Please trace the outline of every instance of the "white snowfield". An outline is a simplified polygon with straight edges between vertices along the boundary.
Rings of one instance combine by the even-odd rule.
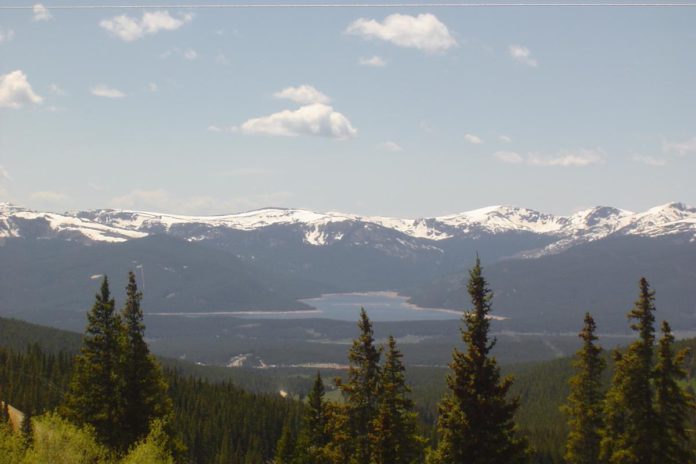
[[[187,238],[192,241],[204,240],[223,230],[253,231],[269,227],[298,227],[303,233],[304,243],[316,246],[324,246],[341,240],[346,233],[346,226],[362,227],[366,231],[386,229],[400,232],[413,239],[426,239],[433,242],[459,237],[477,238],[483,235],[516,232],[539,234],[554,237],[556,241],[542,250],[535,251],[536,255],[556,252],[579,243],[600,239],[613,234],[655,237],[676,234],[694,234],[691,240],[696,242],[696,209],[680,203],[670,203],[638,213],[609,207],[596,207],[567,216],[557,216],[525,208],[509,206],[492,206],[450,215],[428,218],[408,219],[348,214],[335,212],[321,213],[299,209],[267,208],[235,214],[215,216],[193,216],[110,209],[61,213],[37,212],[6,203],[0,203],[0,237],[22,237],[23,226],[30,222],[43,225],[47,231],[61,234],[68,239],[81,238],[93,241],[121,242],[155,233],[167,233],[175,229],[185,236],[189,227],[191,231]]]

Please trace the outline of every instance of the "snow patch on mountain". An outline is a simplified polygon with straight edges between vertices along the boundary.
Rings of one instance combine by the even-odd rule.
[[[267,208],[234,214],[214,216],[194,216],[108,209],[59,214],[33,211],[7,203],[0,203],[0,237],[23,237],[28,223],[35,223],[42,232],[30,234],[42,238],[51,231],[62,238],[109,242],[120,242],[157,233],[174,233],[191,241],[201,241],[216,237],[225,230],[253,231],[270,227],[291,227],[301,233],[304,243],[314,246],[328,246],[350,236],[357,245],[384,248],[388,242],[404,248],[437,249],[436,242],[456,238],[476,238],[482,235],[524,232],[554,237],[554,242],[542,249],[525,252],[524,257],[532,257],[561,251],[578,244],[601,239],[614,234],[653,237],[674,234],[696,233],[696,209],[680,203],[668,203],[639,213],[603,206],[587,209],[568,216],[558,216],[520,207],[497,205],[454,214],[429,218],[408,219],[376,216],[363,216],[334,212],[320,213],[301,209]],[[402,236],[385,235],[389,231],[399,232]]]

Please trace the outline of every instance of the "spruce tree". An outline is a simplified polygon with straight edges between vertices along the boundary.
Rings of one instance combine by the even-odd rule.
[[[295,462],[299,464],[322,464],[328,462],[326,456],[325,447],[329,442],[331,438],[328,430],[328,425],[329,413],[327,409],[327,405],[324,399],[325,393],[325,388],[319,371],[318,370],[312,389],[308,394],[303,417],[302,429],[298,438]]]
[[[122,428],[123,406],[122,396],[123,384],[119,370],[121,359],[121,341],[122,327],[120,319],[114,309],[115,303],[110,294],[107,276],[102,281],[100,292],[96,296],[94,304],[87,315],[88,323],[83,339],[83,345],[75,360],[74,372],[65,406],[65,415],[79,425],[90,424],[93,428],[99,441],[113,449],[122,448],[124,432]]]
[[[438,447],[432,458],[437,464],[511,464],[528,462],[528,446],[525,440],[517,436],[514,415],[520,403],[517,398],[507,399],[508,392],[512,384],[511,377],[501,378],[499,365],[490,353],[495,343],[489,340],[491,302],[492,294],[483,275],[478,256],[475,265],[469,272],[468,291],[474,308],[464,314],[465,328],[461,331],[467,350],[462,352],[455,348],[450,366],[452,370],[447,379],[449,391],[440,403],[438,425],[439,440]]]
[[[570,393],[567,399],[567,403],[562,409],[569,416],[568,425],[570,430],[566,441],[565,461],[569,464],[595,464],[599,461],[600,431],[602,426],[603,408],[602,372],[607,364],[602,357],[602,349],[594,343],[598,339],[595,334],[596,324],[590,313],[586,313],[583,328],[579,335],[583,342],[582,348],[577,352],[573,365],[577,372],[570,380]]]
[[[661,462],[665,464],[691,464],[696,462],[696,445],[688,434],[687,429],[690,417],[696,412],[696,404],[693,397],[679,382],[686,378],[686,373],[682,367],[688,353],[687,349],[675,353],[673,348],[674,340],[669,324],[664,320],[661,329],[662,333],[657,352],[657,364],[655,368],[655,387],[656,391],[655,406],[659,427],[659,433],[657,437],[657,446],[661,455]]]
[[[285,421],[281,434],[276,446],[276,451],[274,460],[274,464],[292,464],[294,457],[294,453],[295,447],[294,438],[292,434],[292,430],[288,421]]]
[[[354,340],[348,357],[349,365],[346,383],[338,383],[345,400],[345,411],[347,415],[348,429],[350,436],[350,461],[360,464],[369,464],[372,459],[370,440],[373,424],[376,417],[378,406],[378,391],[380,376],[379,362],[380,358],[380,350],[375,346],[372,325],[365,311],[362,307],[358,324],[360,331],[359,337]]]
[[[121,318],[123,322],[123,331],[121,340],[122,348],[122,353],[120,373],[123,379],[123,421],[122,428],[125,434],[123,438],[125,445],[129,446],[147,437],[149,430],[150,423],[156,419],[165,420],[169,419],[172,413],[172,404],[167,392],[167,386],[157,360],[150,353],[144,338],[144,332],[143,313],[141,307],[142,293],[138,290],[135,275],[132,271],[128,274],[127,296],[126,303],[121,313]]]
[[[411,391],[405,381],[405,369],[401,361],[402,355],[396,346],[396,342],[393,336],[389,336],[384,364],[382,369],[379,393],[379,407],[372,431],[373,464],[410,464],[419,462],[422,455],[424,440],[418,433],[418,418],[412,401],[408,396]]]
[[[632,343],[623,354],[615,353],[615,367],[611,385],[607,393],[604,410],[605,426],[602,435],[600,456],[603,461],[612,464],[658,464],[662,462],[662,454],[658,447],[656,438],[660,433],[653,404],[654,397],[653,376],[653,358],[655,334],[654,324],[655,320],[654,292],[650,288],[646,279],[642,278],[639,283],[640,291],[639,298],[627,316],[634,321],[630,327],[638,333],[638,339]]]

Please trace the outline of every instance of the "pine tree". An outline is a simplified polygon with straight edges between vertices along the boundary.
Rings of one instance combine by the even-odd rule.
[[[319,370],[317,373],[312,389],[308,395],[303,418],[302,429],[298,438],[296,456],[295,461],[299,464],[322,464],[328,462],[326,457],[324,448],[330,440],[330,436],[327,428],[329,416],[326,403],[324,399],[325,393],[325,388]]]
[[[105,276],[94,304],[87,316],[88,322],[81,350],[75,361],[75,366],[64,413],[67,417],[79,425],[88,424],[94,428],[98,440],[113,449],[122,449],[124,432],[122,428],[123,404],[122,398],[123,384],[119,371],[121,356],[121,341],[122,327],[120,319],[114,309],[115,303],[110,294],[107,276]]]
[[[654,292],[650,288],[646,279],[642,278],[639,285],[641,294],[627,317],[636,321],[630,327],[638,333],[638,339],[629,345],[625,353],[616,353],[614,373],[611,385],[607,393],[604,410],[605,424],[602,434],[600,457],[605,462],[612,464],[658,464],[662,462],[662,454],[656,445],[656,438],[661,432],[658,428],[653,404],[654,388],[651,381],[653,376],[653,356],[655,336],[654,324],[655,320]]]
[[[491,301],[492,294],[483,275],[478,256],[475,265],[469,273],[468,290],[474,308],[464,315],[465,328],[462,332],[467,352],[461,352],[455,348],[450,366],[452,370],[447,379],[449,391],[440,403],[438,426],[439,440],[438,447],[432,458],[437,464],[511,464],[528,462],[529,451],[526,441],[517,436],[514,415],[519,405],[518,398],[506,399],[513,380],[508,377],[501,379],[499,366],[490,353],[496,341],[489,341]]]
[[[686,373],[682,367],[689,350],[683,350],[675,353],[673,349],[674,339],[669,325],[665,320],[661,326],[662,336],[659,342],[655,372],[655,385],[656,393],[655,406],[659,427],[659,433],[657,437],[657,446],[661,455],[661,462],[665,464],[690,464],[696,462],[696,445],[690,438],[687,432],[689,418],[696,412],[696,404],[692,395],[678,383],[686,378]]]
[[[276,450],[274,464],[292,464],[294,458],[295,442],[290,424],[287,420],[283,426],[281,435],[276,446]]]
[[[359,337],[354,340],[349,355],[349,367],[346,384],[338,383],[345,400],[345,409],[350,437],[351,461],[360,464],[367,464],[371,462],[372,458],[370,439],[373,423],[377,413],[378,403],[378,391],[380,376],[379,362],[380,358],[380,351],[374,344],[374,336],[371,322],[362,307],[358,324],[360,331]]]
[[[121,375],[123,379],[123,400],[124,406],[122,427],[125,434],[124,442],[127,447],[148,436],[150,423],[157,419],[169,419],[172,414],[172,404],[167,392],[167,385],[157,361],[150,353],[144,338],[144,332],[143,313],[141,309],[142,292],[138,291],[135,275],[132,271],[128,274],[127,296],[126,303],[121,313],[121,318],[123,322],[121,370]]]
[[[584,327],[579,336],[583,341],[583,346],[577,353],[573,365],[578,372],[570,379],[570,393],[563,411],[569,415],[568,425],[570,430],[566,444],[565,461],[569,464],[596,464],[599,460],[600,431],[602,426],[603,389],[601,377],[606,364],[601,355],[603,350],[594,343],[598,339],[595,334],[596,324],[590,313],[586,313],[584,321]]]
[[[401,360],[402,355],[396,346],[396,342],[393,336],[389,336],[384,364],[382,370],[379,392],[379,408],[374,422],[372,439],[373,455],[373,463],[378,464],[410,464],[418,462],[422,456],[424,440],[418,433],[418,417],[414,410],[414,404],[408,396],[410,389],[405,382],[404,367]]]

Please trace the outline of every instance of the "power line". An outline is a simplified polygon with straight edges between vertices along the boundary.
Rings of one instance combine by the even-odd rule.
[[[169,8],[192,9],[347,9],[376,8],[412,8],[416,9],[433,8],[516,8],[520,7],[579,8],[595,8],[599,7],[622,8],[665,8],[696,7],[696,2],[676,2],[672,3],[652,2],[574,2],[567,3],[555,2],[486,2],[464,3],[455,2],[445,3],[438,3],[230,3],[186,4],[168,3],[145,5],[132,4],[118,5],[57,5],[46,8],[50,10],[90,10],[125,9],[165,9]],[[33,6],[6,5],[0,6],[0,10],[33,10]]]

